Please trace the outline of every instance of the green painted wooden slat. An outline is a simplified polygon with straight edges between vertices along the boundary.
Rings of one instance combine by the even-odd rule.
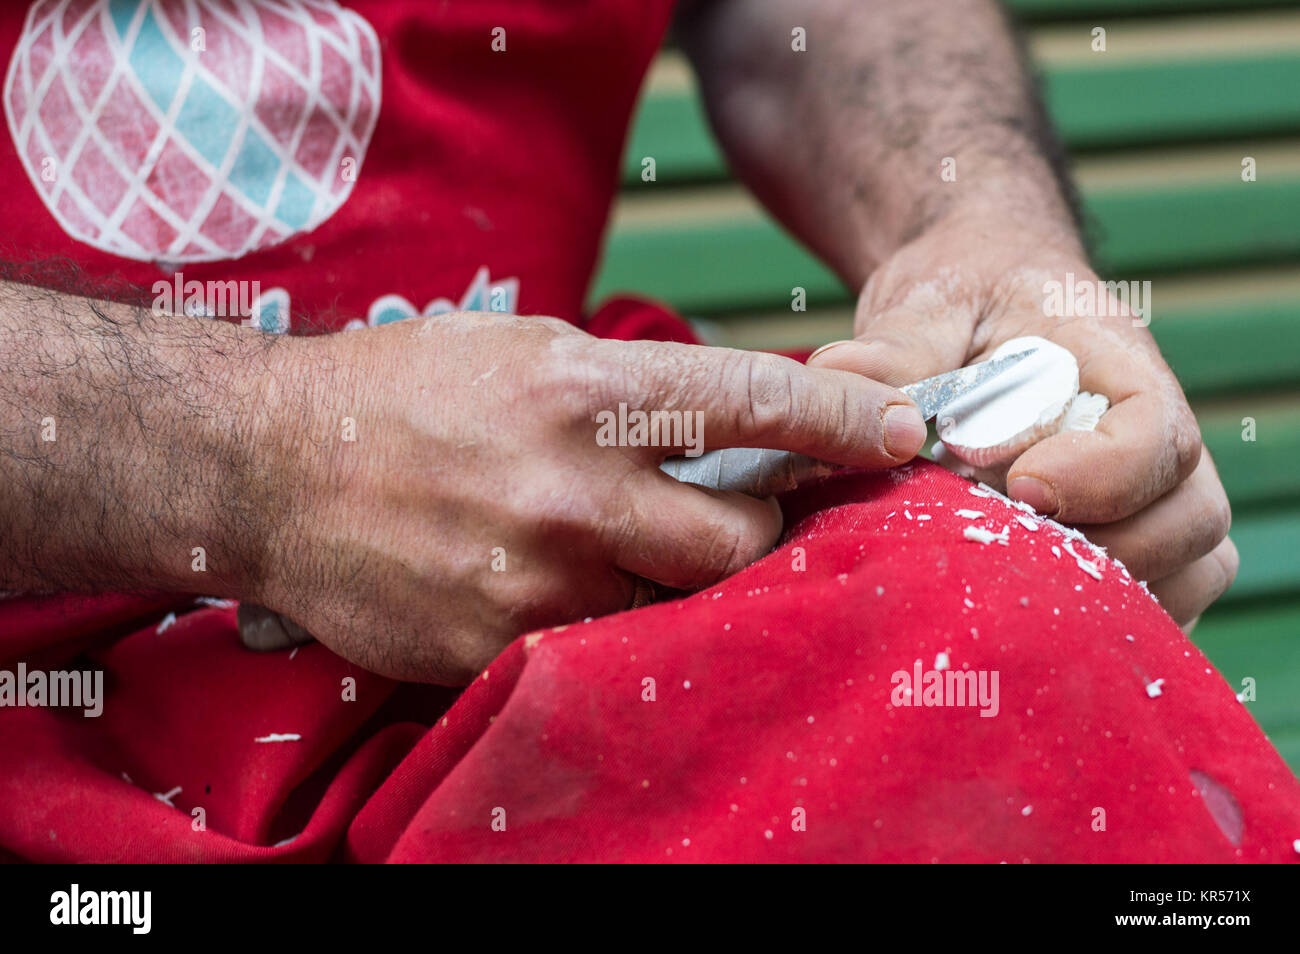
[[[1099,59],[1099,66],[1050,66],[1043,72],[1046,103],[1066,143],[1073,148],[1147,144],[1186,139],[1231,137],[1292,131],[1300,127],[1300,55],[1273,52],[1218,59],[1164,60],[1152,63],[1111,63]],[[693,90],[657,93],[652,90],[642,103],[633,124],[624,162],[624,181],[634,189],[652,187],[640,179],[642,158],[653,155],[656,162],[656,186],[671,181],[716,180],[725,176],[725,163],[708,127],[700,101]]]
[[[1266,731],[1283,729],[1300,730],[1300,713],[1295,706],[1300,694],[1300,598],[1252,606],[1224,607],[1217,605],[1207,612],[1192,632],[1192,639],[1220,671],[1235,691],[1241,691],[1243,677],[1256,679],[1256,701],[1244,703]]]
[[[656,165],[656,182],[716,179],[725,175],[725,163],[709,129],[700,98],[693,93],[666,95],[646,95],[634,117],[624,155],[623,182],[634,187],[641,185],[642,162],[645,157],[654,157]]]
[[[793,285],[806,288],[811,303],[828,304],[846,299],[842,285],[819,261],[771,222],[737,222],[718,220],[691,224],[680,229],[616,230],[611,234],[592,294],[597,298],[615,291],[635,290],[662,298],[684,312],[704,313],[750,307],[771,307],[787,305]]]
[[[1296,337],[1300,316],[1300,300],[1216,302],[1214,306],[1160,311],[1158,281],[1153,284],[1154,317],[1150,328],[1170,366],[1174,368],[1186,393],[1195,396],[1224,393],[1235,390],[1270,388],[1300,382],[1300,357],[1277,343]]]
[[[1221,600],[1225,604],[1250,599],[1300,593],[1300,561],[1296,560],[1297,541],[1300,537],[1300,507],[1293,507],[1235,516],[1230,535],[1239,552],[1241,560],[1237,579]]]
[[[1196,407],[1204,441],[1210,451],[1232,504],[1240,519],[1244,508],[1256,508],[1280,502],[1295,502],[1300,495],[1300,394],[1292,396],[1290,404],[1268,404],[1261,398],[1259,409],[1253,409],[1249,400],[1234,401],[1227,410],[1210,405]],[[1255,441],[1244,441],[1241,419],[1249,414],[1255,421]],[[1300,560],[1296,560],[1296,572],[1300,575]]]
[[[1208,184],[1192,187],[1104,193],[1086,196],[1085,209],[1096,225],[1096,260],[1103,272],[1127,273],[1285,260],[1300,254],[1300,181],[1275,179],[1267,182]]]
[[[1093,15],[1118,15],[1122,16],[1198,12],[1228,12],[1294,6],[1294,0],[1004,0],[1005,5],[1021,18],[1028,20],[1048,20],[1072,18]]]
[[[1154,64],[1112,66],[1105,69],[1053,68],[1044,75],[1044,93],[1048,107],[1066,143],[1073,149],[1151,143],[1180,139],[1215,138],[1293,130],[1300,126],[1300,55],[1271,55],[1246,60],[1170,62]]]
[[[768,218],[744,216],[614,229],[592,293],[597,297],[617,291],[636,290],[662,298],[684,312],[699,314],[747,309],[773,310],[788,307],[792,286],[807,288],[810,307],[847,301],[846,293],[835,277]],[[1084,197],[1086,209],[1098,237],[1095,258],[1104,272],[1128,277],[1187,268],[1286,260],[1300,255],[1300,178],[1277,178],[1251,183],[1191,182],[1144,190],[1096,191]]]

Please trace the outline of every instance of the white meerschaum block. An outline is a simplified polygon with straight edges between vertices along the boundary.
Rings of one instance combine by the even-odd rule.
[[[938,411],[939,435],[945,446],[959,461],[981,470],[995,470],[1009,463],[1034,444],[1064,430],[1093,430],[1109,405],[1106,397],[1079,391],[1078,361],[1068,350],[1041,337],[1029,336],[1006,341],[990,357],[995,358],[1032,349],[1032,353],[1007,371],[964,394]]]

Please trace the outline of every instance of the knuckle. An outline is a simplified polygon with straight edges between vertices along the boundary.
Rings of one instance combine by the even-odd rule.
[[[1221,486],[1217,486],[1208,504],[1207,523],[1215,545],[1226,539],[1230,531],[1232,522],[1231,505],[1225,492]]]
[[[796,388],[791,375],[781,368],[781,362],[775,356],[745,353],[735,360],[743,396],[741,412],[744,416],[743,420],[754,433],[764,434],[781,429],[799,427],[802,402],[797,399]]]
[[[1222,583],[1220,593],[1224,591],[1235,581],[1239,567],[1239,555],[1235,546],[1226,537],[1224,542],[1218,547],[1213,552],[1222,572]]]
[[[1190,408],[1183,404],[1175,413],[1172,429],[1172,444],[1178,471],[1180,478],[1187,479],[1200,463],[1203,447],[1199,426]]]
[[[728,516],[717,521],[708,536],[707,541],[698,552],[693,575],[702,585],[710,585],[723,579],[747,565],[759,554],[758,534],[749,522],[733,516]]]

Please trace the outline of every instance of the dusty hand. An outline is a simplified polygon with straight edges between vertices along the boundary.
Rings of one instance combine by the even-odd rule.
[[[897,386],[980,359],[1013,336],[1040,335],[1069,349],[1080,362],[1080,388],[1108,396],[1112,405],[1094,432],[1059,434],[1033,446],[1013,462],[1008,477],[1008,494],[1066,523],[1080,525],[1090,539],[1124,562],[1136,578],[1149,581],[1153,592],[1178,623],[1188,625],[1232,583],[1237,567],[1237,552],[1228,538],[1229,504],[1185,397],[1143,323],[1114,300],[1107,313],[1065,317],[1049,314],[1045,284],[1073,273],[1075,286],[1097,278],[1069,241],[1058,242],[996,224],[971,223],[933,232],[902,249],[871,276],[858,300],[854,342],[835,343],[813,357],[810,366],[848,370]]]
[[[782,528],[775,501],[706,491],[672,480],[657,465],[683,446],[601,446],[596,415],[627,408],[698,413],[705,447],[758,446],[793,450],[851,466],[886,467],[911,459],[925,439],[916,407],[895,389],[845,372],[810,369],[776,356],[676,344],[600,341],[558,320],[464,313],[294,341],[282,354],[272,405],[286,412],[275,458],[297,462],[285,476],[298,490],[295,510],[280,517],[267,574],[247,597],[296,622],[336,652],[371,670],[398,678],[450,684],[466,683],[516,636],[531,629],[619,611],[632,602],[637,576],[681,589],[707,585],[744,567],[771,548]]]

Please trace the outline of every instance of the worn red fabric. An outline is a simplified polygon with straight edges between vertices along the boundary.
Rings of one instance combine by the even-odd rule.
[[[368,70],[382,77],[377,117],[368,140],[358,114],[359,147],[330,155],[334,190],[352,188],[342,205],[314,229],[277,228],[278,243],[218,261],[190,261],[160,246],[174,232],[162,227],[135,238],[160,249],[140,262],[70,238],[37,194],[46,193],[73,222],[86,218],[60,190],[82,189],[94,210],[136,221],[142,207],[120,200],[124,182],[140,168],[160,124],[133,77],[113,79],[114,10],[131,11],[132,2],[38,0],[0,5],[0,48],[10,66],[4,104],[10,134],[0,133],[0,177],[8,184],[0,257],[29,261],[70,257],[92,278],[114,275],[147,291],[179,269],[185,280],[258,282],[263,294],[281,291],[293,316],[290,330],[335,330],[354,320],[380,323],[461,304],[490,311],[494,302],[473,295],[478,275],[511,290],[497,310],[582,321],[585,296],[616,186],[627,125],[645,71],[666,30],[674,0],[441,0],[356,0],[331,13],[331,0],[263,6],[254,25],[250,6],[226,15],[173,0],[153,4],[160,29],[172,29],[174,44],[188,44],[193,26],[207,30],[200,75],[224,95],[252,102],[268,146],[296,142],[301,118],[307,127],[295,152],[303,178],[314,172],[331,181],[304,150],[332,126],[311,108],[308,92],[328,99],[330,71],[322,89],[299,89],[277,69],[250,90],[245,77],[264,68],[249,52],[251,29],[290,64],[311,59],[302,20],[323,36],[310,47],[329,55],[345,14],[360,16],[376,39],[379,58]],[[209,181],[170,141],[166,157],[142,185],[150,201],[218,236],[237,233],[250,216],[220,201],[205,215],[197,197]],[[110,95],[94,124],[79,121],[107,86]],[[354,64],[332,61],[336,71],[361,69],[372,58],[364,42]],[[165,60],[151,47],[144,59],[127,62],[128,73]],[[43,72],[66,42],[67,67]],[[78,147],[83,124],[95,127],[86,147]],[[27,79],[35,90],[47,90],[38,110]],[[349,157],[355,178],[342,179]]]
[[[1032,532],[999,500],[971,495],[967,482],[930,464],[917,464],[896,473],[844,475],[786,498],[789,532],[776,552],[717,587],[670,603],[523,636],[463,692],[394,684],[358,670],[318,645],[263,656],[240,648],[232,610],[175,604],[176,622],[161,627],[158,601],[107,598],[98,618],[84,601],[53,600],[6,607],[6,647],[38,630],[65,643],[100,632],[99,643],[59,664],[105,668],[109,690],[101,718],[45,708],[0,710],[0,847],[31,860],[678,861],[1294,861],[1300,829],[1300,786],[1218,673],[1145,592],[1109,561],[1098,561],[1099,581],[1079,565],[1051,524]],[[943,668],[998,672],[997,708],[895,706],[896,673]],[[967,525],[1007,531],[1008,546],[965,539]],[[143,626],[117,637],[132,609]],[[297,741],[258,742],[274,733],[300,735]],[[344,701],[348,678],[356,680],[355,701]]]

